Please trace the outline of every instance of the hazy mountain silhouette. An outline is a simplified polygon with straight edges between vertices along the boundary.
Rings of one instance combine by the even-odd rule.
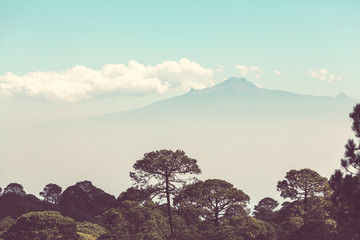
[[[132,122],[137,121],[145,117],[154,120],[165,118],[172,121],[188,121],[192,122],[194,118],[202,117],[209,121],[236,120],[239,118],[252,119],[260,117],[265,117],[273,119],[283,119],[326,117],[338,117],[342,118],[350,112],[357,100],[349,97],[342,93],[335,97],[323,96],[323,97],[307,95],[302,95],[289,92],[259,88],[252,83],[243,78],[230,78],[210,88],[198,90],[193,89],[186,94],[180,96],[150,104],[144,108],[97,117],[94,119],[108,121],[119,121],[128,119]]]
[[[136,160],[140,159],[145,152],[161,149],[183,149],[191,158],[196,158],[203,172],[202,179],[219,178],[229,181],[249,195],[255,204],[261,198],[269,196],[279,199],[279,195],[276,191],[276,184],[289,169],[311,168],[328,177],[339,165],[339,161],[343,154],[345,141],[351,136],[349,114],[357,101],[343,94],[333,97],[323,97],[303,95],[282,91],[259,88],[245,79],[231,78],[210,88],[191,91],[183,95],[154,103],[139,109],[25,129],[3,133],[0,137],[3,172],[1,179],[15,179],[30,186],[40,186],[39,181],[53,182],[65,186],[87,178],[106,191],[116,195],[130,186],[131,182],[128,174]],[[18,168],[9,167],[15,163]]]

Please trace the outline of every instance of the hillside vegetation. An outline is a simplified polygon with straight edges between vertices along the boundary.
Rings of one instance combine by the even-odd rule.
[[[63,192],[61,187],[53,183],[46,185],[40,195],[42,199],[25,192],[21,184],[12,182],[0,191],[0,238],[7,240],[44,240],[48,239],[117,240],[173,239],[180,240],[246,240],[250,239],[265,240],[285,240],[360,239],[360,142],[360,104],[357,104],[350,114],[355,139],[349,139],[345,146],[344,158],[340,160],[341,170],[336,170],[329,180],[310,168],[290,170],[279,178],[276,188],[285,201],[280,205],[278,201],[268,197],[263,198],[252,210],[247,207],[251,197],[227,181],[220,179],[208,179],[202,182],[195,177],[202,172],[196,160],[188,156],[181,150],[172,151],[166,149],[145,153],[143,158],[135,162],[130,176],[134,184],[116,198],[93,185],[90,181],[82,181],[68,187]]]

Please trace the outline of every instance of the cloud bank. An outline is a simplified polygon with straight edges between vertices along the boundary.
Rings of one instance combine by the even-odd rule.
[[[127,64],[107,64],[101,70],[97,71],[87,67],[78,65],[62,72],[32,72],[22,76],[18,76],[12,73],[7,73],[4,75],[0,75],[0,94],[10,96],[28,96],[41,97],[53,101],[58,101],[75,102],[95,97],[101,95],[111,94],[142,95],[154,93],[161,94],[171,91],[186,91],[192,88],[199,89],[214,85],[213,78],[214,70],[204,68],[197,63],[191,61],[185,58],[183,58],[178,61],[166,61],[154,66],[141,64],[133,60]]]
[[[339,76],[335,76],[335,75],[328,72],[329,71],[325,69],[322,69],[318,70],[313,70],[309,71],[309,73],[305,74],[313,78],[318,79],[322,81],[332,82],[336,80],[338,81],[342,81],[343,79],[343,78]]]
[[[248,74],[253,73],[257,75],[255,76],[260,76],[259,74],[263,73],[263,71],[260,67],[256,66],[239,65],[236,65],[235,68],[238,69],[243,76],[247,76]]]

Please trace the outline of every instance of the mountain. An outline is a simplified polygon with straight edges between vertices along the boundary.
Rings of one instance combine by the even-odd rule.
[[[132,121],[143,118],[145,114],[147,119],[159,120],[164,118],[173,121],[193,121],[192,118],[205,118],[212,121],[218,120],[218,121],[241,118],[252,119],[265,116],[272,119],[284,119],[324,117],[342,117],[348,114],[357,100],[349,97],[342,93],[335,97],[323,96],[323,97],[307,95],[302,95],[284,91],[272,90],[258,88],[252,83],[243,78],[230,78],[225,81],[218,84],[212,87],[198,90],[191,89],[187,94],[154,103],[140,109],[112,114],[96,117],[96,119],[115,121],[121,121],[128,118]]]
[[[89,180],[106,191],[116,196],[131,185],[129,174],[135,161],[141,158],[144,153],[160,149],[182,149],[191,157],[197,159],[202,172],[201,179],[216,178],[227,180],[250,196],[254,205],[262,198],[267,196],[279,199],[279,195],[276,191],[276,184],[291,169],[312,168],[328,178],[335,169],[340,167],[340,160],[343,155],[346,140],[353,136],[348,115],[357,101],[343,94],[333,97],[323,97],[303,95],[282,91],[259,88],[245,79],[231,78],[208,89],[192,90],[183,95],[154,103],[139,109],[72,121],[6,132],[0,136],[0,157],[2,161],[2,173],[0,177],[0,185],[5,185],[13,179],[29,187],[43,185],[53,182],[65,187],[82,180]]]

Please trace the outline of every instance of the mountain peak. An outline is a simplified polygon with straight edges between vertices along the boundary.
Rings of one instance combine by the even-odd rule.
[[[346,100],[355,101],[359,101],[349,96],[344,93],[341,93],[339,94],[336,96],[335,95],[335,99],[346,101]]]
[[[191,89],[189,93],[192,94],[202,94],[218,92],[224,92],[231,93],[229,92],[237,93],[246,90],[253,90],[258,88],[255,85],[244,78],[239,78],[233,77],[219,83],[212,87],[198,90]]]
[[[342,92],[342,93],[339,94],[335,97],[338,98],[349,98],[346,94]]]
[[[228,79],[216,85],[216,86],[227,87],[235,88],[242,87],[255,87],[256,89],[256,86],[252,83],[246,79],[245,78],[241,78],[231,77],[233,78],[228,78]]]

